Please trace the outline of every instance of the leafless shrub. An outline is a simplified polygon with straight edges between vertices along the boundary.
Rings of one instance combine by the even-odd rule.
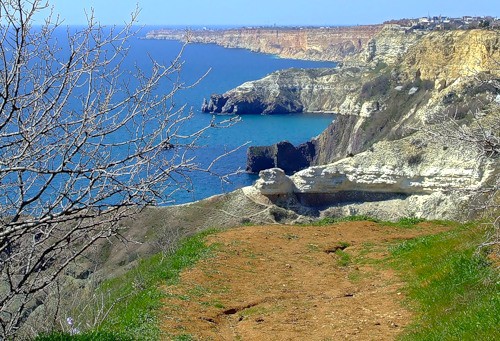
[[[440,141],[446,146],[458,146],[462,145],[475,150],[478,156],[478,162],[492,163],[496,169],[492,175],[490,181],[481,188],[465,194],[472,195],[472,203],[470,208],[474,212],[473,216],[486,219],[487,224],[490,228],[486,240],[482,246],[500,245],[500,175],[498,169],[498,165],[500,153],[500,103],[494,101],[480,111],[478,110],[468,112],[465,118],[459,118],[454,115],[449,115],[449,111],[439,118],[440,124],[435,125],[425,130],[431,137]],[[500,87],[498,83],[491,83],[497,85],[500,93]]]
[[[185,230],[178,226],[174,227],[167,226],[163,226],[158,234],[156,239],[155,244],[162,254],[164,258],[165,257],[175,252],[177,248],[180,241],[187,235]]]
[[[56,30],[62,30],[61,23],[50,15],[42,27],[33,27],[33,17],[49,6],[43,0],[8,0],[0,2],[0,288],[0,338],[11,339],[34,308],[44,301],[68,266],[98,240],[119,235],[119,220],[139,212],[143,207],[168,202],[172,194],[186,186],[191,171],[212,172],[213,163],[202,170],[190,153],[200,136],[208,129],[232,125],[234,120],[215,123],[193,132],[184,126],[194,115],[183,106],[175,107],[174,94],[190,86],[178,81],[182,63],[179,56],[168,66],[150,60],[150,70],[137,69],[129,74],[124,64],[128,49],[127,42],[135,33],[133,26],[138,12],[133,13],[129,24],[122,27],[101,27],[90,13],[87,27],[78,31],[67,29],[67,45],[62,47],[55,34]]]

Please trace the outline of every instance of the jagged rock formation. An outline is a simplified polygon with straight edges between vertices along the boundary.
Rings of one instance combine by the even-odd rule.
[[[367,25],[363,26],[317,28],[292,28],[288,27],[266,28],[246,28],[219,30],[196,30],[187,32],[183,30],[157,30],[149,32],[146,37],[150,39],[167,39],[193,42],[198,43],[214,43],[227,48],[243,48],[257,52],[273,54],[286,58],[313,60],[340,61],[347,57],[355,54],[362,50],[366,45],[381,29],[382,25]]]
[[[296,147],[287,141],[283,141],[271,146],[253,147],[249,147],[247,154],[247,172],[253,173],[257,173],[263,170],[276,167],[281,169],[288,174],[290,174],[308,167],[311,163],[315,155],[315,147],[313,143],[307,142]]]

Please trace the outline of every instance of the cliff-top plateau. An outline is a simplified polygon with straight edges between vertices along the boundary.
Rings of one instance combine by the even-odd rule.
[[[332,61],[338,61],[360,52],[366,45],[381,29],[382,25],[367,25],[363,26],[330,27],[326,28],[286,28],[281,27],[275,28],[247,28],[212,30],[194,30],[190,31],[167,29],[150,31],[145,38],[152,39],[166,39],[184,41],[196,43],[213,43],[228,48],[243,48],[256,52],[272,54],[285,58]]]

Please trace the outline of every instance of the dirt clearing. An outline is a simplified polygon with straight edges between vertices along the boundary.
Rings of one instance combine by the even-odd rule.
[[[401,279],[390,269],[379,262],[387,256],[389,242],[439,232],[445,229],[426,224],[410,229],[385,226],[370,222],[346,222],[328,226],[255,226],[233,229],[208,237],[208,243],[218,245],[210,258],[203,259],[193,268],[183,272],[179,284],[163,288],[167,294],[164,304],[161,327],[169,339],[182,334],[198,340],[393,340],[411,320],[411,314],[404,306]]]

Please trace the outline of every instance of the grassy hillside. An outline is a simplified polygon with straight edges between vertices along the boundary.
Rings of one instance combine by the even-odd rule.
[[[403,340],[498,340],[500,336],[500,279],[497,264],[492,263],[488,257],[489,250],[478,250],[478,246],[483,240],[484,234],[480,227],[471,225],[456,227],[448,233],[429,236],[403,242],[391,248],[392,257],[391,264],[407,281],[408,304],[417,312],[417,317],[402,337]]]

